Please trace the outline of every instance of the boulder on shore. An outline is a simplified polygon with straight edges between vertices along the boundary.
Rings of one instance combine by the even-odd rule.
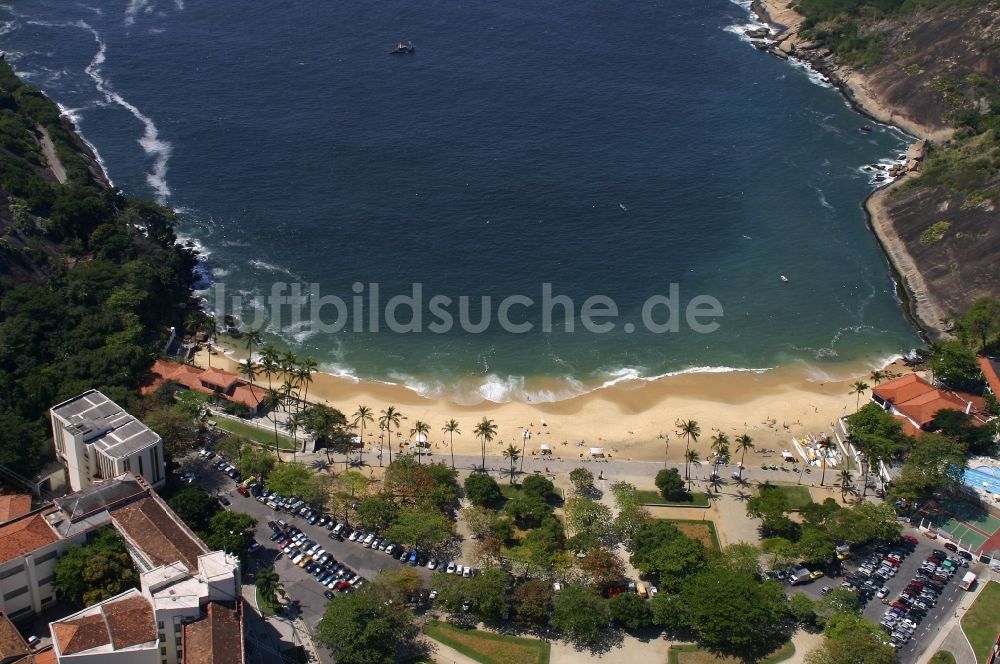
[[[767,37],[771,34],[769,28],[765,27],[754,29],[744,31],[744,34],[748,37],[752,39],[762,39]]]
[[[781,51],[787,55],[795,54],[796,49],[795,44],[792,42],[787,40],[782,42],[777,46]]]

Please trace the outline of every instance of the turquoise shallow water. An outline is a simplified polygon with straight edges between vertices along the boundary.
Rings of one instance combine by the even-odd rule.
[[[462,400],[557,399],[618,380],[690,370],[762,369],[796,362],[830,375],[907,350],[918,342],[895,298],[887,264],[865,224],[861,203],[873,186],[863,166],[899,156],[908,141],[892,128],[858,131],[867,122],[806,71],[752,49],[733,27],[749,20],[746,9],[725,0],[654,2],[624,9],[597,2],[380,3],[376,6],[333,3],[246,4],[237,12],[223,3],[119,2],[94,7],[54,0],[27,0],[1,12],[0,46],[11,53],[17,69],[64,105],[99,152],[114,183],[129,192],[157,197],[181,212],[183,233],[204,249],[206,274],[230,296],[266,295],[275,282],[302,283],[310,297],[338,296],[353,314],[352,285],[378,282],[383,302],[420,282],[424,295],[457,298],[491,296],[494,323],[481,332],[431,330],[400,335],[381,327],[325,332],[289,316],[269,321],[268,337],[315,356],[330,371],[395,382]],[[511,307],[511,319],[536,325],[527,333],[504,332],[495,321],[499,300],[519,293],[540,303],[545,282],[579,308],[593,294],[611,297],[620,312],[610,333],[567,331],[563,321],[543,333],[540,307]],[[642,323],[642,308],[651,296],[669,294],[675,283],[682,306],[701,294],[716,299],[724,313],[715,332],[651,332]],[[402,38],[414,41],[415,54],[390,57],[387,49]]]

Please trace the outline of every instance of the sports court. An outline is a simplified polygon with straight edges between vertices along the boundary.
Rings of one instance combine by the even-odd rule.
[[[972,551],[991,550],[1000,547],[1000,520],[982,508],[955,498],[941,498],[927,504],[923,511],[925,525],[949,534],[964,547]]]

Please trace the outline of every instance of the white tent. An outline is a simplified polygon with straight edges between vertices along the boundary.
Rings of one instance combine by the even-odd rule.
[[[550,445],[544,443],[540,445],[540,450],[541,454],[545,455],[547,454],[551,454],[551,449]]]
[[[590,455],[593,457],[604,457],[604,452],[603,448],[599,448],[592,447],[590,450]]]
[[[421,433],[417,433],[415,436],[415,440],[419,443],[426,443],[428,439],[426,435]]]
[[[360,436],[354,435],[353,434],[350,438],[351,443],[356,445],[361,443],[361,439]]]

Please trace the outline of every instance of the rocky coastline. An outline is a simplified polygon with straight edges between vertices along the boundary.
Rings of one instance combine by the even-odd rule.
[[[787,6],[781,8],[779,0],[754,0],[750,8],[765,26],[744,32],[755,47],[786,60],[793,58],[806,63],[838,89],[857,112],[878,122],[892,125],[918,139],[910,148],[903,163],[892,166],[886,174],[887,180],[865,200],[864,207],[868,221],[892,269],[898,293],[910,321],[924,340],[932,341],[948,336],[946,319],[948,313],[928,287],[916,262],[894,226],[887,201],[891,194],[920,172],[920,165],[926,155],[928,141],[943,142],[952,136],[951,128],[931,126],[903,115],[880,101],[864,74],[835,62],[829,50],[816,43],[804,39],[797,33],[803,17]]]

